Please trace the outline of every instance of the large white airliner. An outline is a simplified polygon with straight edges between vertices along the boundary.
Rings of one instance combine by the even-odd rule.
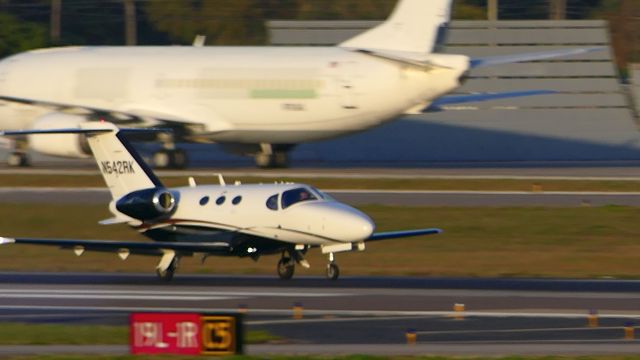
[[[44,49],[26,52],[4,59],[0,64],[0,129],[37,129],[75,127],[86,121],[102,119],[127,127],[171,126],[179,138],[197,142],[217,142],[231,150],[255,157],[257,165],[264,167],[286,166],[288,152],[298,143],[321,140],[365,130],[407,114],[415,114],[440,103],[458,103],[513,96],[531,95],[544,92],[525,92],[447,97],[443,96],[460,86],[465,75],[471,68],[578,54],[589,49],[571,49],[533,54],[475,59],[462,55],[450,55],[433,53],[442,41],[450,18],[451,0],[400,0],[389,19],[380,25],[334,47],[206,47],[202,46],[124,47],[71,47]],[[14,165],[28,164],[25,151],[28,146],[43,154],[73,157],[90,157],[86,142],[81,134],[63,134],[49,139],[33,138],[19,140],[9,162]],[[186,159],[184,153],[173,148],[172,138],[164,137],[165,149],[153,155],[157,166],[184,166]]]
[[[84,135],[113,198],[108,207],[115,217],[104,221],[103,225],[126,223],[154,241],[146,242],[74,240],[19,238],[0,238],[0,244],[29,244],[55,246],[72,249],[79,256],[87,250],[115,252],[125,261],[130,254],[161,256],[156,271],[161,280],[171,280],[181,257],[199,255],[204,259],[211,255],[246,257],[256,260],[264,254],[282,254],[277,268],[280,278],[289,279],[293,276],[296,263],[309,268],[304,256],[310,248],[320,248],[323,254],[328,254],[327,277],[333,280],[338,279],[339,269],[335,261],[335,252],[365,251],[367,242],[440,233],[440,229],[422,229],[407,231],[375,233],[375,224],[367,215],[354,208],[339,202],[309,185],[289,183],[246,185],[226,185],[222,180],[220,185],[197,186],[192,178],[189,187],[165,188],[124,137],[125,130],[119,130],[114,124],[106,122],[82,123],[79,129],[58,129],[39,131],[0,132],[11,136],[33,134],[39,138],[71,133]]]

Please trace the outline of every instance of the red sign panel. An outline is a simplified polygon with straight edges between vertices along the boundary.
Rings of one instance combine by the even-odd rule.
[[[132,354],[155,354],[166,353],[192,355],[199,355],[201,352],[202,327],[201,320],[201,315],[197,314],[183,313],[176,314],[160,313],[137,313],[130,316],[130,345]]]

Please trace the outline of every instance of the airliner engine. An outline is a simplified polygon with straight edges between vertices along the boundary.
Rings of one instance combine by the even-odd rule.
[[[28,141],[31,148],[43,154],[63,157],[78,158],[89,158],[92,154],[84,135],[72,134],[53,134],[46,136],[29,135]],[[58,112],[51,112],[40,117],[33,123],[32,128],[38,130],[76,128],[82,123],[87,122],[87,120],[84,116],[60,113]]]

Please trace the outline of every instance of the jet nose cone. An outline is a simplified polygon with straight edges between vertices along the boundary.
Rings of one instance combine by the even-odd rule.
[[[349,207],[345,207],[336,226],[336,230],[339,230],[341,234],[341,240],[351,242],[358,242],[366,240],[374,233],[375,225],[369,216],[355,209]]]

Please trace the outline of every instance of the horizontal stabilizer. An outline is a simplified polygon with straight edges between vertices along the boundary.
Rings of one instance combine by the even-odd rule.
[[[495,93],[486,93],[462,95],[449,95],[436,99],[429,107],[424,110],[424,112],[430,112],[441,111],[440,107],[448,105],[488,101],[513,98],[533,96],[556,94],[558,91],[546,90],[533,90],[529,91],[519,91]]]
[[[440,234],[443,232],[441,229],[433,228],[428,229],[423,229],[402,231],[386,232],[375,233],[368,239],[365,241],[376,241],[392,239],[410,237],[414,237],[419,236]]]
[[[536,61],[571,56],[606,50],[605,46],[596,48],[582,48],[562,49],[550,51],[528,53],[512,55],[497,56],[481,58],[476,58],[471,60],[471,68],[478,68],[498,65],[532,61]]]
[[[91,129],[69,128],[64,128],[60,129],[49,129],[39,130],[35,129],[31,130],[1,131],[0,132],[0,136],[10,136],[33,135],[62,134],[97,134],[117,131],[123,133],[141,133],[164,132],[171,132],[171,129],[151,128],[131,128],[109,129],[101,128]]]

